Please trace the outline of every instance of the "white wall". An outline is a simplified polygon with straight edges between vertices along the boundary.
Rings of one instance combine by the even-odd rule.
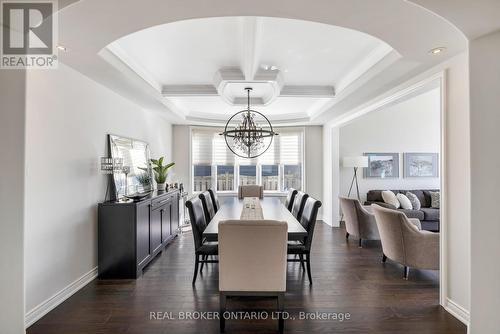
[[[470,46],[470,94],[471,116],[471,227],[472,289],[471,310],[471,333],[476,334],[498,333],[500,329],[500,317],[498,316],[500,308],[500,267],[498,261],[500,254],[500,217],[498,213],[498,194],[500,187],[500,157],[499,153],[500,133],[499,129],[500,121],[500,31],[471,41]]]
[[[0,333],[13,334],[24,333],[24,246],[23,237],[24,229],[25,163],[25,97],[26,75],[24,70],[5,70],[0,70],[0,174],[0,262],[2,266],[0,277]]]
[[[153,158],[164,154],[167,160],[172,159],[172,129],[170,124],[157,114],[143,110],[116,94],[61,63],[58,70],[35,70],[28,73],[27,91],[26,182],[27,194],[26,199],[25,260],[26,282],[26,311],[28,312],[97,266],[97,203],[104,199],[107,178],[99,173],[99,158],[106,155],[106,134],[111,133],[143,140],[150,143]]]
[[[173,160],[176,164],[172,169],[178,182],[183,182],[185,191],[191,192],[192,187],[191,185],[190,170],[191,172],[190,157],[190,127],[185,125],[173,125],[173,136],[175,143],[173,150]]]
[[[323,150],[322,146],[323,128],[322,126],[307,126],[305,129],[304,145],[305,149],[305,185],[306,183],[305,191],[311,196],[322,201],[323,197],[323,163],[322,158]]]
[[[467,322],[469,318],[470,304],[470,272],[471,268],[470,245],[470,232],[471,228],[470,209],[470,133],[469,128],[470,124],[469,97],[468,90],[469,84],[468,55],[464,53],[455,57],[444,65],[446,69],[446,82],[445,93],[446,97],[445,136],[445,167],[446,200],[444,213],[446,221],[446,246],[445,250],[447,259],[446,272],[445,302],[447,307],[455,312]]]
[[[305,161],[306,159],[305,173],[306,191],[321,201],[323,197],[323,182],[322,178],[323,170],[322,130],[323,126],[305,126]],[[190,173],[191,167],[189,162],[190,152],[190,127],[186,125],[173,125],[173,133],[175,144],[173,148],[173,156],[176,163],[173,169],[175,176],[180,182],[184,182],[186,191],[191,191],[191,184]]]
[[[328,124],[323,127],[323,190],[323,204],[322,209],[323,214],[322,219],[331,226],[339,227],[339,212],[338,205],[334,205],[335,200],[334,196],[339,195],[339,182],[337,182],[339,178],[339,168],[334,167],[338,166],[339,156],[339,131],[338,127],[332,127]]]
[[[436,88],[397,104],[365,115],[340,128],[339,139],[339,148],[340,160],[347,156],[359,156],[369,152],[374,153],[390,153],[421,152],[440,153],[440,114],[441,102],[440,89]],[[362,168],[358,172],[358,177],[361,199],[366,201],[366,194],[369,190],[378,189],[440,189],[440,178],[404,178],[403,154],[399,155],[399,178],[364,178]],[[340,167],[340,192],[341,196],[347,196],[353,175],[353,169]],[[350,197],[356,196],[354,187]]]

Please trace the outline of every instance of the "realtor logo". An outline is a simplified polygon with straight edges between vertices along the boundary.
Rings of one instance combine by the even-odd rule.
[[[48,0],[43,1],[3,0],[1,2],[2,33],[1,67],[14,69],[25,68],[53,68],[57,67],[57,58],[55,45],[56,29],[57,16],[52,14],[56,13],[57,2]]]

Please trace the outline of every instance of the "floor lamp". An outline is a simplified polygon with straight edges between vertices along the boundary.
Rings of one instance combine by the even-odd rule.
[[[368,156],[354,156],[352,157],[344,157],[342,160],[342,167],[347,168],[353,168],[354,172],[347,197],[349,198],[351,194],[354,184],[356,188],[357,199],[361,202],[359,191],[358,179],[357,177],[358,169],[368,167]],[[344,216],[342,212],[341,220],[342,222]]]

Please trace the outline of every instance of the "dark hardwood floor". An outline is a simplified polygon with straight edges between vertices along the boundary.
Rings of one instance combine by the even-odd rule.
[[[388,260],[385,265],[381,264],[381,250],[379,242],[366,242],[363,249],[359,249],[357,239],[346,242],[344,229],[332,229],[325,224],[318,223],[314,237],[312,267],[314,284],[310,286],[306,276],[298,263],[289,263],[288,268],[287,291],[285,299],[285,308],[295,320],[286,320],[284,332],[313,333],[384,333],[427,334],[438,333],[461,334],[466,333],[466,327],[438,305],[439,283],[437,272],[411,270],[409,282],[402,279],[402,267]],[[198,279],[194,288],[191,284],[194,259],[192,238],[189,232],[178,238],[146,268],[143,277],[137,280],[95,280],[36,323],[27,330],[27,334],[130,333],[219,333],[219,320],[150,320],[150,312],[172,312],[173,317],[178,317],[178,312],[209,311],[218,311],[218,266],[210,263]],[[226,333],[277,333],[277,320],[262,320],[227,320]],[[232,311],[275,311],[276,303],[271,299],[229,299],[228,309]],[[350,314],[350,319],[342,322],[333,320],[299,320],[300,312],[341,312]]]

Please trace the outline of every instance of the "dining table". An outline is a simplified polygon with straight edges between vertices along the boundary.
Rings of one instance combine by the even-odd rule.
[[[217,240],[218,234],[218,226],[221,221],[230,220],[274,220],[287,222],[288,227],[288,240],[301,240],[307,236],[307,231],[285,206],[279,197],[250,198],[239,199],[235,197],[228,197],[221,200],[222,204],[203,232],[203,236],[209,240]]]

